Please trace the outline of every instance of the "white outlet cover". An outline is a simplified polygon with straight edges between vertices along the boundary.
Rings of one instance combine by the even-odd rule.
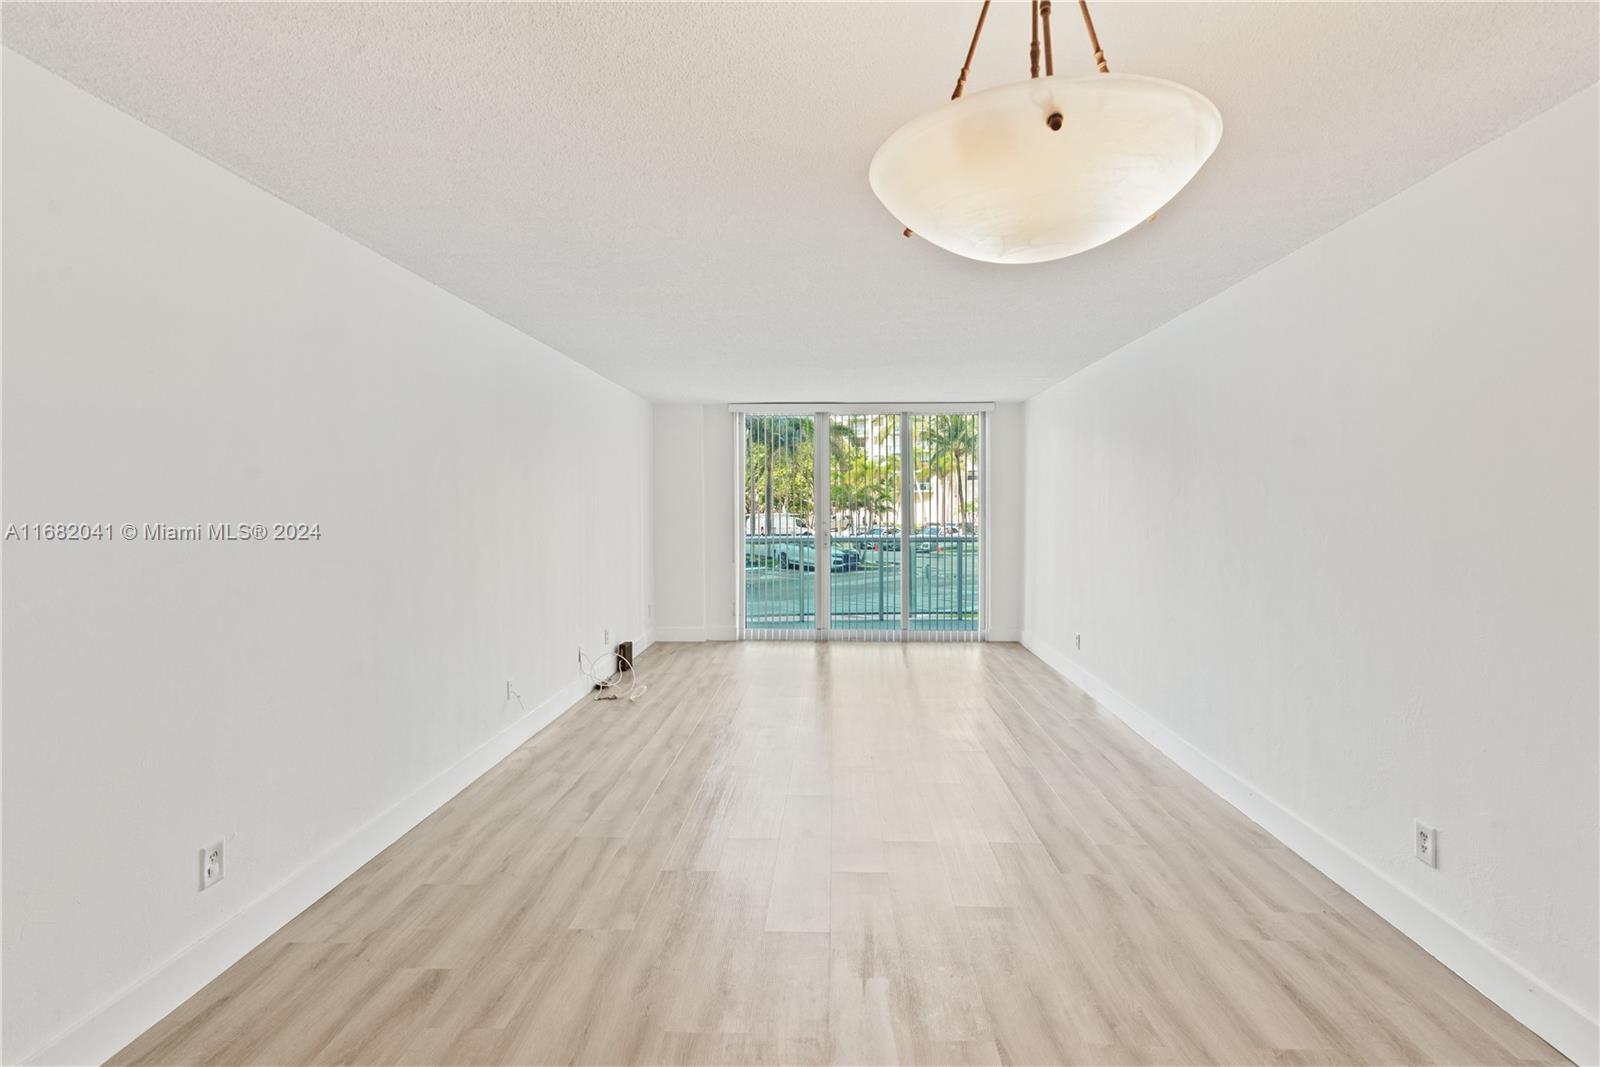
[[[223,842],[219,841],[214,844],[200,850],[201,876],[200,890],[205,890],[220,881],[224,875],[224,849]]]
[[[1419,821],[1414,821],[1414,854],[1419,861],[1432,868],[1437,869],[1439,845],[1437,829]]]

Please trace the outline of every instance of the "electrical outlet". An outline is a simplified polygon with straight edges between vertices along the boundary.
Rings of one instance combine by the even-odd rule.
[[[505,700],[509,702],[517,697],[512,681],[508,679],[505,683]]]
[[[200,890],[204,891],[224,878],[224,849],[223,842],[219,841],[208,847],[200,850],[201,869]]]
[[[1438,833],[1436,829],[1418,821],[1414,821],[1414,853],[1417,860],[1432,868],[1438,868]]]
[[[1075,645],[1077,650],[1081,652],[1082,644],[1082,636],[1080,632],[1075,635]]]
[[[602,645],[603,649],[611,650],[610,633],[608,628],[603,631],[603,638]]]

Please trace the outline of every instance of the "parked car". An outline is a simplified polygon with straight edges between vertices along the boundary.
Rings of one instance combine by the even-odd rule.
[[[777,568],[790,568],[799,565],[793,561],[799,560],[804,545],[808,560],[814,559],[813,537],[808,530],[798,534],[781,536],[745,535],[745,564],[747,569]]]
[[[875,539],[862,547],[886,551],[899,551],[900,547],[899,527],[889,526],[872,526],[866,535]]]
[[[806,571],[814,571],[817,565],[815,544],[783,545],[779,551],[779,565],[786,569],[802,569]],[[834,573],[860,570],[862,555],[857,549],[841,546],[832,546],[830,550],[831,561],[830,570]]]

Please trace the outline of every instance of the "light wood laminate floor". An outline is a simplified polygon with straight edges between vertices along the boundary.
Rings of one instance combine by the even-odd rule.
[[[1565,1062],[1546,1044],[1175,766],[1018,645],[756,644],[659,645],[640,658],[650,691],[636,703],[583,701],[213,982],[116,1057],[121,1063],[334,1064],[914,1063],[961,1064],[1340,1064]]]

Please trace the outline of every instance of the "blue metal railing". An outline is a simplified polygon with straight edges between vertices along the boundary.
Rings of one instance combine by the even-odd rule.
[[[836,548],[842,548],[860,561],[859,568],[853,571],[835,571],[830,578],[830,626],[839,629],[899,630],[900,626],[901,579],[900,573],[902,551],[899,533],[883,535],[834,535],[830,543]]]
[[[979,582],[978,539],[976,535],[912,535],[911,540],[910,608],[909,617],[911,629],[976,630],[978,625],[978,586]]]
[[[811,535],[750,535],[745,536],[745,627],[759,629],[790,629],[815,627],[815,538]]]
[[[976,535],[912,535],[908,562],[898,533],[887,535],[833,535],[829,553],[830,626],[839,629],[891,630],[900,628],[901,567],[910,567],[910,627],[917,630],[977,630],[979,561]],[[745,625],[752,628],[810,628],[815,626],[815,573],[817,566],[815,539],[810,535],[745,536]]]

